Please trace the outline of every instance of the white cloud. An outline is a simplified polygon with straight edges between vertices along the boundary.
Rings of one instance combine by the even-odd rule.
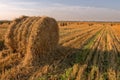
[[[96,20],[101,20],[112,21],[113,19],[113,21],[117,20],[115,21],[119,20],[120,22],[120,11],[116,10],[109,9],[105,8],[101,8],[89,7],[73,6],[65,6],[61,5],[63,6],[48,7],[50,8],[41,9],[39,9],[44,11],[41,13],[44,13],[50,16],[54,17],[59,20],[89,20],[87,21],[92,20],[92,21]]]
[[[40,3],[37,2],[12,2],[9,4],[18,5],[35,5]]]
[[[91,20],[93,21],[96,20],[101,20],[112,21],[119,20],[120,22],[120,11],[118,10],[109,9],[105,8],[87,7],[79,6],[71,6],[55,3],[49,6],[44,7],[41,5],[38,5],[41,4],[43,3],[34,3],[30,2],[26,3],[28,2],[15,3],[15,2],[11,4],[6,4],[0,3],[0,11],[1,9],[0,15],[3,17],[0,19],[8,19],[6,18],[10,19],[21,15],[33,15],[38,16],[45,15],[53,17],[57,19],[58,20],[84,20],[82,21],[87,20],[87,21]],[[21,5],[25,5],[28,7],[24,8],[20,6],[17,6],[18,4]],[[36,6],[33,4],[38,4],[37,6]],[[33,8],[32,5],[34,5]],[[29,7],[30,5],[31,7]]]

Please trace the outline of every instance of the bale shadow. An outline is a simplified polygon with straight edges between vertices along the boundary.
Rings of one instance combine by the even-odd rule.
[[[57,67],[58,68],[53,68],[54,73],[52,74],[61,74],[65,73],[66,70],[73,67],[76,64],[78,64],[82,66],[83,65],[87,65],[87,67],[85,71],[89,74],[91,71],[93,67],[97,67],[100,74],[101,73],[106,79],[106,80],[109,78],[107,77],[106,77],[108,70],[111,70],[117,74],[117,73],[120,69],[120,54],[119,54],[120,52],[119,51],[115,53],[114,52],[113,50],[109,51],[96,50],[88,49],[80,49],[68,47],[60,46],[59,44],[59,49],[58,47],[55,53],[54,51],[54,55],[57,55],[53,57],[57,59],[53,59],[55,60],[51,62],[54,62],[48,65],[53,65]],[[89,57],[90,57],[87,62],[86,59]],[[88,55],[92,54],[92,56],[91,57]],[[94,60],[96,60],[96,63],[94,63]],[[91,52],[93,53],[90,53]]]
[[[39,64],[36,66],[32,66],[32,68],[28,69],[26,65],[26,67],[21,67],[22,70],[20,74],[19,69],[18,72],[15,66],[14,66],[12,70],[13,70],[15,71],[11,72],[11,76],[9,74],[5,75],[7,76],[9,75],[11,77],[12,77],[12,73],[15,72],[16,72],[16,75],[15,80],[17,76],[21,75],[27,78],[24,79],[27,79],[34,75],[38,75],[38,76],[39,77],[43,77],[41,76],[47,75],[49,80],[49,78],[52,75],[56,75],[57,74],[59,78],[60,73],[61,74],[64,74],[67,69],[72,68],[75,64],[79,64],[79,67],[83,65],[87,65],[87,67],[85,71],[85,73],[86,71],[89,75],[93,67],[94,66],[98,67],[99,73],[104,74],[103,76],[107,76],[106,75],[105,73],[110,69],[111,69],[115,72],[119,71],[120,70],[119,65],[120,67],[120,56],[119,54],[120,52],[117,52],[118,55],[117,56],[116,55],[117,59],[115,59],[115,61],[112,61],[113,59],[110,58],[114,57],[115,53],[112,52],[114,51],[104,51],[98,50],[86,49],[82,49],[67,47],[59,45],[56,50],[52,52],[47,55],[42,56],[40,60],[39,59]],[[49,65],[49,68],[46,69],[48,69],[45,73],[44,67],[46,66]],[[94,63],[94,58],[97,57],[96,60],[96,63]],[[30,72],[25,74],[23,72],[25,71],[26,71]],[[91,57],[89,56],[91,53],[89,52],[92,52],[92,55]],[[89,57],[90,57],[88,61],[85,60]],[[39,75],[37,74],[41,73],[43,75]],[[48,72],[50,75],[50,76],[48,76]],[[20,79],[21,79],[25,80],[21,77]],[[19,63],[18,65],[20,66]],[[10,78],[13,79],[14,79],[14,78]],[[107,77],[106,80],[108,79]],[[97,56],[95,55],[97,54]],[[96,52],[97,50],[97,53]],[[118,66],[115,66],[116,65]]]

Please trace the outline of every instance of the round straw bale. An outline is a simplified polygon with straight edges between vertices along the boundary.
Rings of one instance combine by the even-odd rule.
[[[43,53],[49,52],[54,50],[58,43],[59,39],[59,31],[57,23],[55,20],[55,19],[47,17],[25,17],[21,19],[19,19],[20,21],[16,20],[18,21],[13,21],[13,22],[10,26],[5,38],[5,43],[8,48],[12,50],[11,51],[26,53],[27,53],[27,55],[36,56],[34,55],[38,56],[42,54]]]
[[[38,53],[44,52],[43,53],[47,51],[47,52],[53,50],[56,46],[58,44],[59,38],[59,32],[57,23],[54,19],[46,17],[44,17],[40,19],[34,24],[34,26],[31,31],[31,35],[29,36],[27,50],[32,52],[35,53],[37,52]]]
[[[16,51],[18,47],[17,44],[19,42],[16,42],[16,37],[18,36],[16,36],[18,32],[17,30],[20,26],[23,21],[23,19],[22,17],[20,21],[20,18],[18,22],[18,20],[11,21],[13,22],[11,23],[5,36],[5,45],[12,51]]]
[[[33,62],[31,63],[34,63],[34,61],[36,62],[40,60],[41,56],[43,57],[45,54],[45,53],[49,53],[55,49],[58,43],[59,39],[59,31],[57,23],[53,18],[45,17],[43,17],[37,21],[33,26],[34,26],[31,31],[31,33],[28,40],[27,51],[26,57],[24,62],[26,63],[31,61],[32,60]]]

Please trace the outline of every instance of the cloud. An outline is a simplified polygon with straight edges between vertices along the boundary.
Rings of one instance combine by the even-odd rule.
[[[13,2],[10,4],[17,5],[35,5],[40,3],[37,2]]]
[[[78,20],[85,21],[83,20],[87,21],[85,20],[90,21],[96,21],[94,20],[101,21],[120,21],[120,12],[119,10],[115,10],[106,8],[102,8],[90,7],[74,6],[58,5],[59,6],[55,6],[42,9],[38,9],[42,12],[40,13],[45,13],[47,15],[54,17],[58,20]]]
[[[90,21],[120,21],[120,12],[119,10],[115,10],[106,8],[101,8],[85,6],[77,6],[65,5],[57,3],[50,4],[49,6],[45,6],[45,5],[41,3],[31,2],[24,2],[16,3],[18,2],[15,2],[11,3],[5,3],[7,4],[0,3],[0,11],[1,9],[0,15],[2,15],[2,18],[0,19],[14,19],[12,18],[17,17],[21,15],[38,16],[46,15],[49,16],[56,18],[58,20],[73,20]],[[22,6],[23,4],[24,6],[24,7]]]

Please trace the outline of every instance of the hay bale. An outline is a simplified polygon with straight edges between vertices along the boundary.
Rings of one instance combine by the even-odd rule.
[[[37,59],[36,56],[40,56],[45,54],[43,53],[48,53],[54,50],[58,43],[59,39],[59,31],[57,23],[53,18],[45,17],[26,17],[18,20],[21,20],[19,21],[14,21],[10,26],[8,32],[5,37],[5,43],[8,48],[12,50],[10,51],[22,53],[26,53],[26,56],[25,61],[28,60],[26,61],[33,59],[31,60]]]

